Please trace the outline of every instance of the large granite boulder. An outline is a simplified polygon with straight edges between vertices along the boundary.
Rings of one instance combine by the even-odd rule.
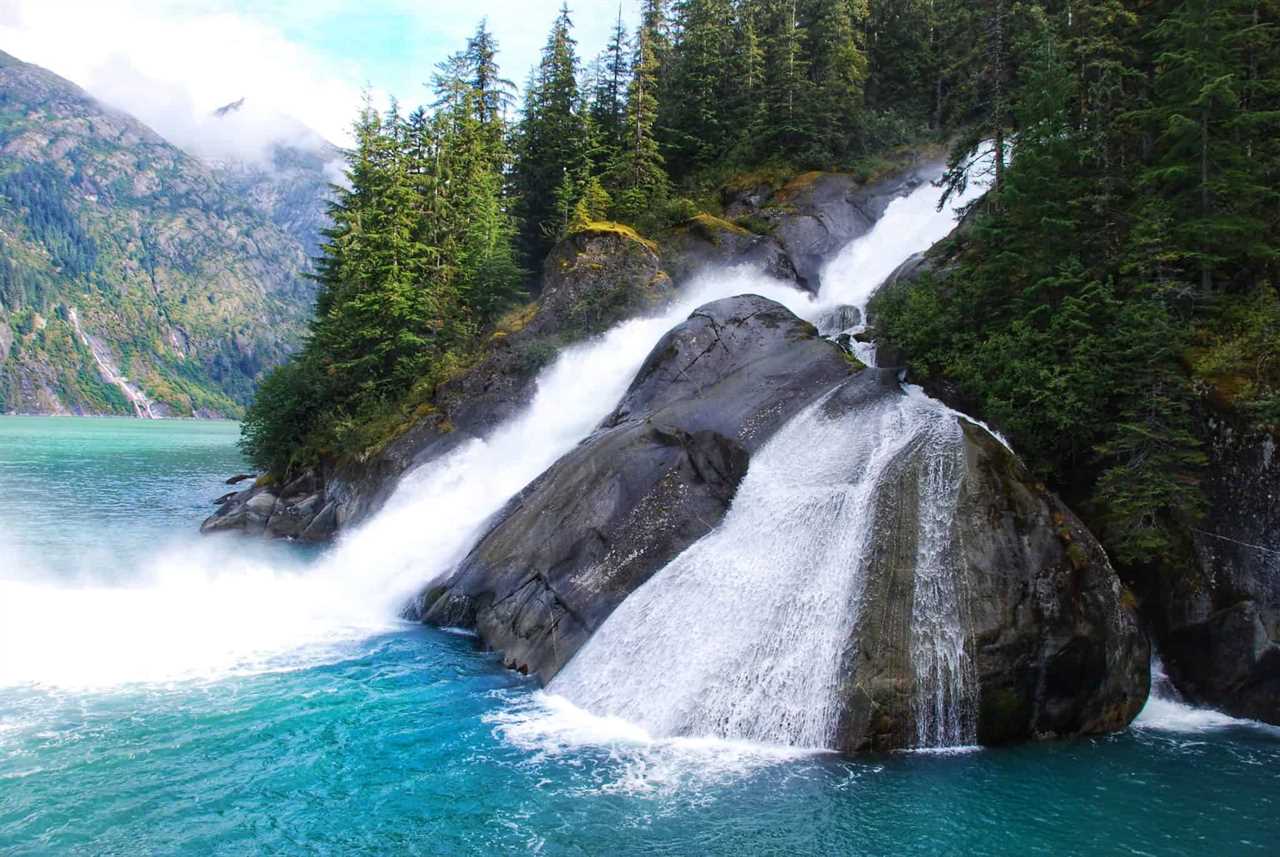
[[[419,615],[429,623],[474,628],[486,644],[502,652],[507,666],[550,680],[622,600],[677,554],[720,522],[755,450],[792,415],[859,367],[784,307],[755,295],[715,301],[699,309],[657,343],[620,403],[598,430],[515,497],[451,576],[429,586],[420,600]]]
[[[919,607],[916,588],[939,586],[937,580],[920,578],[924,533],[932,525],[919,498],[929,487],[931,457],[953,454],[960,477],[951,515],[949,548],[934,561],[950,564],[967,666],[963,667],[971,698],[954,702],[972,722],[973,738],[985,745],[1119,730],[1139,713],[1149,693],[1149,645],[1139,627],[1133,603],[1095,538],[1054,494],[1033,479],[1017,457],[984,428],[956,415],[960,432],[948,443],[933,442],[908,445],[880,483],[860,618],[846,654],[839,748],[846,751],[917,746],[926,730],[921,730],[920,685],[934,678],[924,673],[931,665],[920,649],[931,650],[936,629],[916,627],[928,614]],[[866,407],[871,397],[864,389],[859,396],[834,397],[832,408],[844,400]],[[901,396],[903,392],[883,386],[878,395]]]

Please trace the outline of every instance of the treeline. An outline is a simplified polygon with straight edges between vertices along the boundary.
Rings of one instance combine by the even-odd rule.
[[[318,297],[308,339],[299,353],[263,381],[242,426],[242,447],[258,465],[279,474],[322,457],[353,452],[377,437],[372,425],[385,423],[415,390],[420,399],[470,355],[480,332],[520,297],[524,276],[516,257],[516,228],[504,179],[511,161],[505,115],[513,87],[498,74],[492,37],[482,25],[463,52],[441,64],[432,84],[434,104],[403,116],[397,104],[381,116],[367,101],[355,125],[355,148],[348,154],[348,188],[335,188],[336,196],[317,267]]]
[[[433,103],[405,116],[397,106],[381,115],[367,104],[355,126],[356,145],[348,157],[348,188],[339,189],[319,268],[320,293],[309,340],[297,357],[265,380],[244,424],[243,448],[257,465],[280,475],[324,457],[359,452],[412,409],[428,402],[433,387],[476,357],[482,331],[529,291],[549,247],[566,232],[594,220],[618,220],[651,232],[697,212],[689,198],[699,187],[767,162],[789,169],[847,166],[880,149],[926,135],[948,114],[940,105],[955,88],[932,30],[948,0],[869,7],[859,0],[646,0],[634,33],[619,19],[605,50],[585,64],[579,56],[570,9],[562,6],[516,110],[515,87],[500,72],[495,41],[483,22],[462,52],[440,65],[432,83]]]
[[[970,408],[1008,430],[1017,448],[1083,510],[1114,556],[1130,567],[1177,564],[1191,555],[1184,533],[1205,507],[1200,481],[1206,458],[1206,407],[1226,411],[1243,428],[1280,428],[1280,301],[1276,292],[1280,218],[1280,58],[1275,3],[1268,0],[1187,0],[1018,3],[994,0],[974,13],[981,20],[984,109],[971,112],[947,179],[958,186],[982,170],[995,185],[970,215],[951,249],[952,265],[909,288],[888,291],[875,302],[882,335],[906,348],[919,375],[949,382]]]

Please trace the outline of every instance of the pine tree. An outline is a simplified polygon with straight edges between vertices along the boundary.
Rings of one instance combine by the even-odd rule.
[[[581,114],[577,78],[578,67],[569,9],[565,4],[557,17],[527,92],[523,113],[517,132],[517,157],[513,177],[522,225],[521,246],[527,264],[537,267],[566,222],[556,197],[567,187],[573,187],[580,194],[589,176],[589,151],[586,122]]]
[[[860,0],[810,0],[805,34],[811,95],[807,106],[814,137],[808,142],[809,159],[820,165],[832,164],[846,158],[855,147],[854,133],[859,126],[863,104],[863,85],[867,72],[867,62],[860,38],[866,24],[867,8]]]
[[[613,162],[622,150],[626,123],[626,98],[630,73],[628,38],[620,7],[617,20],[606,48],[596,62],[590,113],[597,139],[594,148],[597,154],[594,159],[601,171]]]
[[[732,11],[729,0],[677,0],[674,8],[676,40],[672,54],[669,85],[673,97],[669,108],[663,112],[665,151],[670,171],[677,176],[681,176],[720,157],[727,149],[731,136],[729,102],[732,90],[737,83],[731,58],[733,49]]]
[[[646,4],[644,21],[636,38],[636,48],[627,100],[626,135],[620,158],[609,175],[616,210],[620,218],[634,222],[645,216],[667,195],[668,179],[656,134],[659,105],[659,57],[660,31],[665,25],[662,0],[650,0]]]
[[[809,101],[808,60],[804,52],[804,35],[799,14],[799,0],[760,0],[760,30],[764,52],[765,89],[764,96],[766,121],[757,148],[758,156],[793,153],[811,138],[812,119],[806,111]]]
[[[1277,195],[1251,151],[1251,142],[1273,135],[1278,117],[1271,110],[1244,110],[1244,91],[1250,72],[1250,57],[1240,37],[1252,27],[1252,10],[1247,4],[1225,0],[1182,0],[1151,30],[1155,67],[1150,106],[1138,113],[1155,135],[1156,157],[1140,178],[1145,186],[1170,202],[1177,215],[1170,224],[1176,249],[1187,266],[1195,269],[1202,292],[1210,291],[1223,268],[1263,266],[1275,257],[1275,250],[1266,240],[1268,213],[1274,211]]]
[[[734,12],[734,38],[733,61],[736,80],[727,101],[729,109],[732,142],[737,160],[746,160],[763,130],[767,109],[765,85],[765,58],[757,22],[759,15],[756,0],[736,0]]]

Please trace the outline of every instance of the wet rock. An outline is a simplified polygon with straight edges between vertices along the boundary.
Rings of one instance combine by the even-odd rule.
[[[511,502],[452,575],[426,589],[418,611],[428,622],[474,628],[486,644],[502,652],[507,664],[549,681],[620,602],[679,552],[710,530],[723,516],[753,452],[793,414],[855,369],[838,349],[781,306],[758,296],[742,296],[709,303],[667,334],[652,350],[621,402],[596,433],[556,463]]]
[[[1280,538],[1280,456],[1275,439],[1269,432],[1252,430],[1230,414],[1206,413],[1202,430],[1209,459],[1203,486],[1209,502],[1205,519],[1185,526],[1190,551],[1182,565],[1171,564],[1141,578],[1144,606],[1150,615],[1169,677],[1186,699],[1240,716],[1280,725]]]
[[[275,537],[295,538],[307,530],[322,507],[323,499],[319,493],[290,501],[279,500],[266,524],[266,530]]]
[[[893,200],[905,195],[925,181],[932,181],[941,174],[944,165],[935,161],[925,161],[877,181],[864,183],[854,176],[842,173],[812,172],[801,174],[766,196],[758,188],[735,196],[727,202],[726,216],[765,223],[789,260],[800,286],[816,294],[821,289],[821,267],[846,244],[869,231]]]
[[[950,552],[934,561],[952,563],[965,654],[971,666],[969,710],[978,743],[992,745],[1123,729],[1139,713],[1148,696],[1150,650],[1132,603],[1097,540],[1058,498],[1034,480],[1016,456],[983,428],[961,419],[960,476]],[[839,748],[848,751],[910,747],[918,743],[920,718],[931,715],[917,706],[922,664],[912,642],[916,587],[936,585],[918,578],[923,530],[938,523],[923,520],[919,496],[929,485],[923,469],[942,449],[932,442],[904,452],[892,463],[879,487],[859,623],[847,649]],[[836,407],[859,407],[871,401],[871,392],[855,389],[847,404],[833,399]],[[876,395],[903,395],[884,384]]]
[[[771,236],[756,234],[734,223],[705,214],[700,214],[660,237],[663,265],[675,282],[682,283],[704,270],[731,265],[750,265],[783,282],[798,284],[799,277],[790,258],[779,242]]]
[[[834,336],[849,330],[860,325],[862,321],[862,313],[857,307],[846,305],[840,305],[825,312],[817,321],[819,334],[825,336]]]

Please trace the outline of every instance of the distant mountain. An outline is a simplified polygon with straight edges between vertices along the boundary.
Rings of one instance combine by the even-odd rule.
[[[271,137],[253,157],[246,157],[234,147],[224,147],[224,151],[198,152],[219,177],[261,211],[273,222],[301,242],[310,258],[318,253],[322,230],[328,223],[328,205],[331,184],[340,180],[343,163],[343,151],[297,121],[277,115],[247,115],[253,108],[243,97],[214,111],[212,129],[222,126],[219,138],[238,140],[267,128]]]
[[[296,202],[287,179],[272,190],[264,179],[236,179],[237,170],[211,166],[173,146],[132,117],[101,104],[78,87],[48,71],[0,52],[0,412],[236,415],[251,397],[257,378],[296,346],[313,303],[314,287],[303,275],[315,240],[314,200],[298,189],[306,204]]]

